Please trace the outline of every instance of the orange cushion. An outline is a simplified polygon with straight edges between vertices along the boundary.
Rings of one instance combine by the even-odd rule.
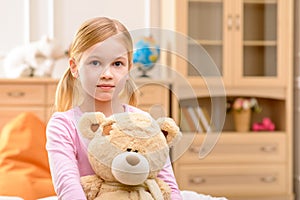
[[[38,198],[55,195],[52,183],[49,167],[47,153],[45,148],[46,140],[46,125],[37,117],[34,114],[26,112],[19,115],[4,126],[0,138],[0,196],[19,196],[27,200],[34,200]]]

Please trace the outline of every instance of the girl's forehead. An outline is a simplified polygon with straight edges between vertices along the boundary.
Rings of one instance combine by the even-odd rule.
[[[119,38],[111,37],[104,41],[98,43],[94,45],[85,51],[83,55],[88,56],[100,56],[105,58],[114,57],[118,57],[126,55],[128,52],[128,51],[124,44]]]

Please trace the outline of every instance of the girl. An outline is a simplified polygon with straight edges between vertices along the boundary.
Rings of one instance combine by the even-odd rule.
[[[58,197],[63,200],[86,199],[85,195],[80,184],[80,177],[82,176],[94,174],[87,157],[87,146],[89,141],[82,138],[77,128],[77,122],[84,112],[101,111],[107,116],[119,112],[143,112],[134,106],[135,100],[134,92],[129,76],[129,71],[132,67],[132,41],[128,31],[119,21],[101,17],[88,20],[81,25],[70,47],[69,68],[61,79],[58,85],[55,104],[57,112],[53,114],[47,126],[47,142],[46,146],[48,153],[53,182]],[[158,175],[171,187],[172,193],[172,199],[182,199],[175,180],[171,164],[169,161]],[[129,105],[124,103],[124,94],[128,97]]]

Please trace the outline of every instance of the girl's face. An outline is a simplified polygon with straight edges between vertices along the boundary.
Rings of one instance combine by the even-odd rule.
[[[113,96],[118,97],[118,95],[122,90],[128,77],[129,63],[127,50],[122,42],[116,37],[112,37],[102,42],[98,43],[91,47],[83,53],[79,63],[78,64],[78,68],[79,78],[81,82],[84,92],[88,95],[99,101],[109,101],[113,99]]]

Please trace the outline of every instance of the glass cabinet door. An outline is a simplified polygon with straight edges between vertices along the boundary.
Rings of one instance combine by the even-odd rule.
[[[277,54],[277,4],[275,0],[269,3],[263,3],[266,1],[257,2],[253,1],[245,0],[243,5],[244,13],[244,24],[243,39],[244,37],[243,45],[244,51],[243,72],[243,76],[277,76],[277,66],[276,62]]]
[[[243,76],[246,77],[250,76],[265,77],[276,77],[277,75],[277,10],[277,5],[276,1],[257,1],[245,0],[243,4],[243,11],[244,17],[243,22],[244,26],[243,35]]]
[[[287,37],[291,34],[284,27],[286,21],[290,21],[288,17],[289,1],[283,0],[182,0],[178,1],[177,12],[178,30],[182,31],[191,38],[184,46],[185,50],[186,62],[179,63],[178,68],[182,69],[185,76],[194,84],[199,85],[203,84],[202,80],[210,78],[221,77],[226,86],[252,86],[263,85],[275,87],[286,85],[287,76],[285,66],[290,65],[289,58],[290,52],[285,50],[291,45],[291,38],[286,42]],[[204,62],[209,57],[213,63]],[[211,69],[216,68],[218,73]],[[201,53],[201,48],[204,49]]]
[[[187,3],[187,35],[192,38],[188,43],[187,53],[189,62],[186,73],[188,77],[205,76],[216,76],[216,72],[210,68],[216,68],[222,76],[223,72],[223,15],[223,0],[188,0]],[[212,61],[211,63],[204,62],[207,58],[208,55]]]
[[[285,59],[284,46],[282,43],[284,29],[278,27],[280,23],[284,23],[284,21],[279,22],[280,18],[284,19],[284,12],[278,8],[280,0],[237,0],[236,13],[236,30],[239,31],[240,36],[236,37],[241,39],[235,49],[238,49],[235,54],[236,58],[238,61],[236,75],[235,77],[236,83],[250,85],[256,84],[258,85],[265,84],[274,86],[277,85],[284,85],[285,78],[283,65],[283,59]],[[281,4],[286,2],[283,0]]]

